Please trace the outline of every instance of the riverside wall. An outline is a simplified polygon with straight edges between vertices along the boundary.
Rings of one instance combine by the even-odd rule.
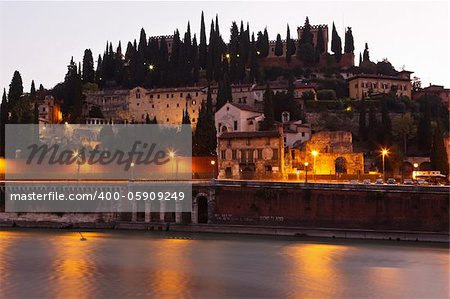
[[[298,184],[263,182],[223,182],[217,182],[215,189],[215,197],[209,208],[209,224],[230,224],[251,225],[311,227],[349,229],[394,230],[440,232],[449,233],[449,187],[389,186],[356,186],[348,184]]]

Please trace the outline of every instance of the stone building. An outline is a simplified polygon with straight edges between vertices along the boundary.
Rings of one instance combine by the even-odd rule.
[[[104,119],[108,119],[114,122],[119,123],[123,121],[122,116],[123,112],[128,110],[128,104],[129,90],[124,90],[120,89],[116,90],[105,89],[100,91],[90,92],[85,93],[85,104],[83,108],[83,116],[86,118],[90,118],[90,112],[98,108],[101,112]]]
[[[207,93],[207,89],[199,87],[190,87],[170,88],[152,89],[148,90],[141,87],[137,87],[130,90],[128,98],[128,111],[127,120],[139,123],[145,123],[147,113],[152,120],[155,116],[159,124],[169,124],[176,125],[181,123],[183,111],[187,109],[189,113],[192,125],[195,128],[198,118],[201,102],[206,101]]]
[[[334,132],[323,131],[312,135],[312,138],[300,149],[295,149],[291,151],[292,167],[303,170],[305,161],[309,163],[309,170],[314,172],[318,175],[325,175],[348,174],[355,175],[364,174],[364,157],[363,153],[357,153],[353,152],[352,136],[351,132],[340,131]]]
[[[261,110],[242,104],[232,103],[228,102],[215,113],[215,122],[216,130],[218,135],[225,132],[253,132],[258,131],[261,123],[264,119],[264,115]]]
[[[283,129],[284,139],[284,143],[285,147],[289,148],[293,148],[298,147],[306,141],[310,140],[311,136],[311,125],[302,122],[302,120],[290,120],[289,113],[285,111],[282,114],[282,121],[280,125]]]
[[[431,85],[430,83],[430,86],[423,88],[419,89],[418,91],[414,91],[412,95],[412,100],[416,100],[425,95],[434,95],[439,97],[444,105],[448,108],[449,112],[450,110],[450,89],[448,88],[444,88],[444,86],[436,85]]]
[[[312,25],[311,28],[311,33],[313,37],[313,46],[315,47],[317,43],[317,39],[319,28],[321,28],[323,33],[324,40],[325,52],[329,51],[328,50],[328,26],[326,25]],[[268,57],[276,57],[275,52],[276,41],[275,40],[271,40],[270,42],[269,40],[269,52]],[[297,39],[294,38],[293,41],[296,45],[296,49],[298,49],[298,40],[300,40],[304,28],[305,27],[301,26],[297,28]],[[286,54],[286,40],[282,40],[283,46],[283,54],[280,56],[285,58]]]
[[[393,92],[395,92],[397,96],[405,96],[411,99],[412,87],[410,76],[411,72],[405,71],[401,71],[398,76],[373,75],[371,74],[361,74],[348,78],[349,88],[349,97],[355,99],[360,100],[371,96]]]
[[[282,129],[275,131],[241,132],[225,132],[220,134],[218,138],[218,145],[217,149],[218,155],[218,178],[222,179],[226,178],[231,179],[260,179],[283,178],[284,172],[284,146]]]
[[[39,103],[38,109],[39,113],[39,123],[42,124],[57,124],[61,122],[62,120],[62,115],[61,108],[58,102],[56,101],[55,100],[53,96],[45,96],[44,100],[43,101]]]

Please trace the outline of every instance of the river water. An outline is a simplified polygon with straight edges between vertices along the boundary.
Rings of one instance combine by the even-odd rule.
[[[449,298],[449,247],[418,243],[344,241],[314,240],[304,241],[294,238],[285,238],[224,235],[102,231],[82,233],[87,241],[81,241],[78,232],[54,230],[1,230],[0,235],[0,298],[132,298],[145,297],[168,298],[428,298]],[[175,239],[183,236],[190,239]]]

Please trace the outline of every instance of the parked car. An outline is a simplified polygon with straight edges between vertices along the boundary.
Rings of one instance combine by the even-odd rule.
[[[357,180],[352,180],[351,179],[350,184],[359,184],[359,181]]]
[[[428,182],[427,181],[422,179],[418,179],[417,182],[418,185],[428,185]]]
[[[369,179],[364,179],[363,182],[363,184],[368,185],[372,184],[371,183],[371,180]]]
[[[412,179],[404,179],[403,182],[403,184],[408,185],[413,185],[414,183]]]
[[[376,179],[375,184],[384,184],[384,183],[383,179]]]
[[[396,184],[396,180],[393,178],[388,178],[387,180],[387,184]]]

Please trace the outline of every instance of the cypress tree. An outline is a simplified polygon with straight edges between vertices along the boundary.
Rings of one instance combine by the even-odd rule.
[[[276,42],[275,47],[275,55],[278,56],[282,56],[283,54],[283,45],[280,34],[277,34]]]
[[[360,103],[360,109],[359,114],[360,112],[359,119],[359,139],[363,141],[367,139],[366,117],[366,111],[367,107],[366,106],[366,102],[364,98],[363,98]]]
[[[342,46],[341,39],[338,34],[335,25],[333,21],[332,33],[331,50],[334,53],[335,59],[338,63],[340,61],[342,54]]]
[[[199,62],[199,49],[197,43],[196,35],[194,34],[193,42],[192,47],[192,80],[194,83],[198,83],[199,79],[199,67],[200,69]]]
[[[345,35],[345,41],[344,52],[347,53],[353,53],[354,51],[354,41],[352,33],[351,27],[348,27],[346,32]]]
[[[292,58],[291,58],[294,53],[295,53],[295,49],[292,48],[295,47],[295,43],[291,40],[290,31],[289,25],[287,25],[286,43],[286,62],[289,63],[291,62]]]
[[[369,106],[369,119],[368,130],[367,135],[368,133],[368,139],[370,143],[370,148],[374,148],[377,142],[378,126],[378,121],[376,115],[376,111],[374,106],[373,104]]]
[[[269,34],[267,32],[267,28],[268,27],[264,28],[263,41],[262,55],[263,57],[267,57],[269,54]]]
[[[365,48],[363,54],[363,62],[370,62],[369,50],[367,42],[365,44]]]
[[[430,159],[433,170],[437,170],[444,174],[448,175],[449,169],[449,164],[448,157],[446,151],[443,135],[438,121],[433,137],[433,140],[431,148]]]
[[[313,46],[313,36],[311,32],[311,28],[308,17],[306,17],[305,23],[303,29],[300,40],[299,41],[298,58],[306,65],[304,66],[312,66],[317,61],[315,53],[315,50]]]
[[[261,125],[261,130],[263,131],[268,130],[272,130],[274,126],[275,122],[274,114],[273,99],[273,93],[270,88],[269,84],[267,84],[263,99],[264,99],[264,107],[263,105],[264,117],[265,117]]]
[[[86,49],[84,52],[83,61],[82,71],[83,83],[93,83],[95,79],[94,64],[92,53],[90,49]]]
[[[320,53],[318,54],[323,54],[325,51],[325,45],[324,36],[323,32],[322,27],[319,27],[317,35],[316,52]]]
[[[5,126],[8,122],[9,118],[8,111],[8,106],[6,93],[6,89],[4,89],[2,99],[0,106],[0,157],[4,157],[5,155]]]
[[[425,153],[429,152],[431,146],[432,140],[431,114],[430,104],[425,102],[421,102],[423,103],[421,109],[422,115],[420,118],[417,129],[417,135],[418,149]]]
[[[358,64],[360,68],[362,64],[362,55],[360,52],[359,57],[359,64]]]
[[[392,123],[390,118],[388,109],[387,100],[385,97],[382,101],[382,113],[381,117],[382,125],[382,130],[383,138],[382,138],[384,145],[390,145],[391,141],[392,129]]]
[[[8,98],[9,104],[13,104],[19,100],[23,94],[23,84],[21,76],[19,72],[15,71],[11,82],[9,86]]]
[[[202,69],[206,69],[207,53],[206,34],[205,29],[204,14],[202,10],[201,19],[200,37],[199,52],[199,64]]]
[[[257,43],[256,43],[254,34],[252,34],[252,36],[250,46],[250,55],[249,59],[250,67],[250,79],[252,83],[256,81],[257,81],[258,75],[258,68],[259,68],[258,64]]]

